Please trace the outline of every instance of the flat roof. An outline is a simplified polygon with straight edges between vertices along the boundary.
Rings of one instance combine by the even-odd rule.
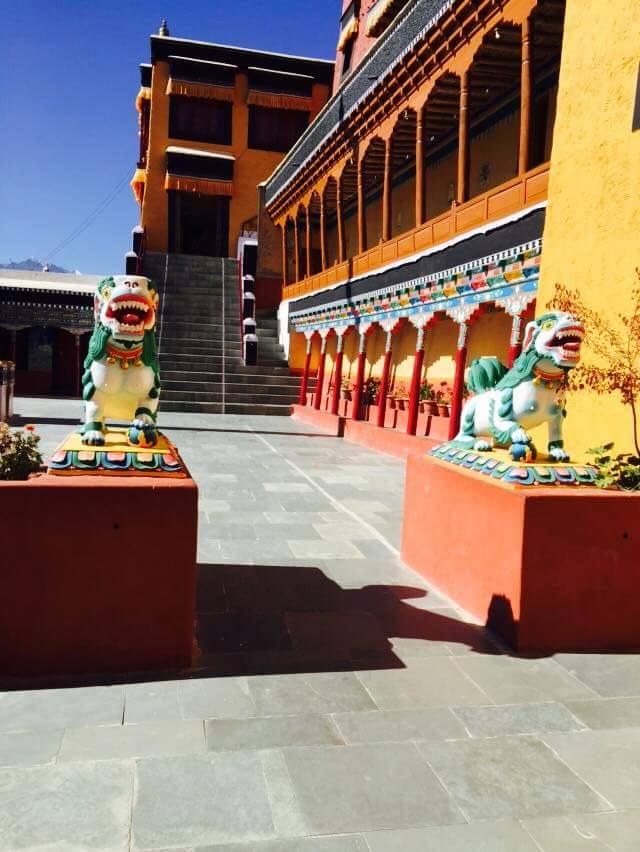
[[[7,289],[19,289],[92,295],[99,282],[106,276],[100,275],[90,275],[70,273],[56,273],[6,269],[0,267],[0,288]]]

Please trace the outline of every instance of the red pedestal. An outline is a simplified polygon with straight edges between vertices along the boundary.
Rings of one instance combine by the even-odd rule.
[[[198,491],[194,480],[149,477],[85,476],[66,477],[42,475],[25,482],[0,483],[0,562],[2,566],[2,594],[0,608],[0,674],[7,676],[147,671],[189,666],[191,662],[195,609]]]
[[[517,650],[549,653],[560,651],[634,650],[640,648],[640,539],[640,496],[599,491],[593,488],[514,488],[429,458],[412,456],[408,457],[402,541],[402,559],[435,586],[507,640]]]

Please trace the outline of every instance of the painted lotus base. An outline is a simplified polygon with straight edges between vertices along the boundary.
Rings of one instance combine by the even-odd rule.
[[[430,451],[429,455],[462,469],[483,475],[508,485],[525,487],[540,486],[594,486],[597,471],[592,466],[569,463],[556,463],[545,460],[538,460],[534,462],[514,462],[506,450],[494,450],[490,452],[480,452],[453,446],[449,443],[443,443]]]
[[[156,446],[152,448],[133,447],[127,442],[127,428],[108,428],[106,434],[106,442],[104,446],[94,447],[83,445],[79,431],[69,434],[48,462],[48,473],[56,475],[109,475],[171,477],[185,478],[188,474],[184,465],[176,449],[164,435],[159,432]]]

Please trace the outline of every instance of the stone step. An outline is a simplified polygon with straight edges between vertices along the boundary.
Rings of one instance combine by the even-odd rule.
[[[164,375],[165,371],[206,372],[213,371],[220,372],[222,358],[216,356],[209,356],[196,353],[191,354],[187,353],[174,354],[160,353],[161,374]],[[268,365],[246,366],[239,359],[235,362],[228,362],[225,366],[226,375],[244,375],[291,376],[290,371],[287,365]]]
[[[245,385],[252,384],[257,387],[271,384],[298,388],[301,380],[299,376],[257,373],[236,374],[225,371],[224,375],[229,385],[241,384]],[[221,383],[223,376],[222,372],[217,369],[209,371],[199,371],[186,369],[178,370],[163,369],[161,374],[163,387],[171,383],[188,381],[195,383],[202,382]],[[312,384],[314,380],[310,380],[308,384]]]
[[[298,397],[297,393],[272,394],[260,395],[252,393],[235,393],[227,392],[223,395],[221,387],[217,389],[205,392],[162,390],[162,399],[168,402],[201,403],[218,403],[224,400],[230,403],[259,404],[273,404],[282,405],[295,403]]]
[[[172,401],[166,401],[160,408],[160,412],[177,412],[211,414],[223,414],[278,416],[289,416],[291,412],[291,404],[273,405],[226,403],[223,408],[222,403],[188,403]]]
[[[268,384],[244,384],[243,383],[225,383],[225,392],[229,398],[234,397],[282,397],[288,399],[296,399],[300,390],[296,387],[272,383]],[[211,394],[222,394],[222,382],[174,381],[168,381],[162,378],[162,394],[171,398],[194,398],[190,395],[201,396],[204,401]]]

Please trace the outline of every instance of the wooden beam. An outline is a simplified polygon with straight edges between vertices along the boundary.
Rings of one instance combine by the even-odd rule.
[[[469,70],[462,72],[461,79],[460,97],[459,130],[458,166],[457,177],[457,200],[460,205],[468,200],[469,164]]]
[[[522,49],[521,72],[521,96],[520,119],[518,172],[521,176],[528,170],[529,164],[531,113],[532,80],[531,57],[531,18],[526,18],[522,25]]]

